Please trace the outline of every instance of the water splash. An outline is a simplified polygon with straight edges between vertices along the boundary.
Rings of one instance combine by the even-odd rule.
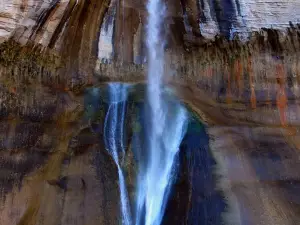
[[[145,180],[146,184],[145,203],[146,207],[145,224],[148,225],[160,225],[165,209],[170,188],[173,182],[172,171],[178,150],[185,132],[186,112],[184,108],[175,105],[172,111],[166,111],[163,119],[152,121],[152,125],[150,137],[148,145],[150,153]],[[151,116],[154,120],[155,116]]]
[[[118,171],[119,185],[120,191],[121,205],[122,221],[122,225],[132,225],[130,205],[124,176],[123,171],[120,165],[120,158],[124,161],[125,151],[123,143],[124,135],[124,120],[126,107],[127,93],[128,86],[118,83],[108,84],[108,98],[109,106],[106,115],[104,125],[104,140],[105,146],[113,158],[116,164]]]

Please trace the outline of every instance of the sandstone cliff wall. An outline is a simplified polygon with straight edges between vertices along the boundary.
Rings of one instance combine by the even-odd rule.
[[[112,161],[99,141],[89,130],[90,124],[81,121],[84,110],[84,93],[88,86],[100,86],[109,81],[144,82],[147,66],[144,40],[146,19],[145,1],[83,0],[0,0],[0,119],[0,181],[1,191],[0,224],[14,225],[100,224],[107,225],[119,224],[118,188],[116,170]],[[166,66],[167,82],[175,87],[176,94],[193,109],[206,124],[210,138],[210,147],[217,161],[217,172],[220,177],[219,187],[223,192],[229,207],[224,218],[228,225],[241,224],[247,220],[250,224],[295,225],[299,220],[299,198],[292,187],[299,187],[299,122],[300,70],[299,57],[300,35],[299,27],[300,11],[299,0],[260,1],[256,0],[234,0],[230,1],[212,0],[195,0],[166,1],[168,12],[165,27],[168,43],[166,51]],[[267,158],[269,154],[277,156],[278,161]]]

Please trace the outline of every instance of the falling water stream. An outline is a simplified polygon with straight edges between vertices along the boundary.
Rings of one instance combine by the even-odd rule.
[[[165,42],[162,33],[165,11],[165,5],[159,0],[149,0],[147,7],[148,13],[147,35],[148,63],[148,74],[147,97],[149,110],[146,110],[146,118],[148,121],[148,139],[146,148],[147,152],[147,162],[139,172],[138,181],[138,187],[136,219],[136,225],[160,225],[163,217],[168,195],[172,181],[172,171],[178,150],[185,131],[184,129],[187,118],[187,114],[184,108],[179,104],[172,107],[168,104],[164,96],[162,84],[164,73],[164,46]]]
[[[125,180],[123,172],[120,161],[122,162],[125,156],[125,149],[123,145],[124,133],[124,119],[127,96],[127,86],[123,84],[117,84],[108,84],[109,93],[108,91],[109,104],[104,123],[104,141],[106,149],[109,151],[116,164],[118,170],[119,186],[120,190],[122,221],[122,225],[132,225],[131,218],[130,206],[127,192]]]
[[[187,111],[182,105],[174,101],[170,102],[169,95],[163,87],[163,80],[165,63],[164,58],[164,39],[162,33],[162,28],[165,12],[165,6],[158,0],[150,0],[147,7],[149,13],[147,29],[148,71],[148,77],[146,107],[144,119],[146,120],[146,135],[141,138],[145,139],[146,147],[137,151],[142,151],[145,156],[143,160],[138,160],[137,189],[136,202],[135,221],[131,216],[131,210],[124,176],[121,164],[125,156],[125,149],[123,145],[123,132],[127,94],[126,85],[116,83],[108,85],[109,103],[104,123],[104,139],[105,145],[115,162],[118,170],[121,203],[122,225],[130,225],[134,223],[137,225],[160,225],[162,221],[170,190],[172,184],[174,179],[175,163],[180,144],[184,136],[187,120]]]
[[[151,105],[145,96],[145,85],[130,85],[123,83],[110,83],[100,88],[93,88],[87,92],[85,99],[86,118],[90,120],[92,130],[103,139],[105,148],[110,155],[116,166],[117,178],[119,188],[120,224],[125,225],[142,225],[183,224],[185,220],[190,224],[197,224],[201,221],[209,221],[215,224],[222,224],[221,215],[225,208],[225,204],[222,197],[215,189],[214,177],[212,171],[215,163],[208,149],[208,137],[203,126],[194,115],[185,108],[166,87],[162,90],[161,101],[163,119],[152,116]],[[200,203],[199,196],[206,196]],[[156,129],[156,125],[159,125],[160,133]],[[157,120],[159,124],[153,124]],[[192,197],[185,194],[190,193]]]

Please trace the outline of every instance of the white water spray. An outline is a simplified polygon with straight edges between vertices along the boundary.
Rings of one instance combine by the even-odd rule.
[[[109,93],[109,107],[106,114],[104,128],[104,138],[105,146],[110,153],[114,160],[116,164],[118,171],[119,185],[120,191],[121,205],[122,221],[122,225],[132,225],[129,201],[126,186],[126,184],[121,166],[120,165],[120,159],[119,153],[121,153],[121,159],[124,159],[125,151],[123,143],[124,135],[124,121],[127,96],[127,86],[123,84],[114,83],[108,85]]]
[[[171,185],[173,181],[172,176],[172,171],[177,153],[185,131],[185,126],[187,119],[187,114],[185,109],[179,104],[174,104],[167,102],[163,96],[162,82],[164,73],[164,39],[162,37],[161,32],[165,14],[165,6],[158,0],[149,0],[147,7],[149,15],[148,21],[147,32],[148,64],[148,82],[147,91],[149,110],[146,119],[149,119],[147,128],[149,132],[147,148],[147,161],[139,172],[138,178],[138,182],[136,218],[136,225],[160,225],[163,217],[166,204]]]

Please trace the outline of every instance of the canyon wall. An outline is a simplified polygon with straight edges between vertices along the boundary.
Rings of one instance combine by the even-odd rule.
[[[0,0],[0,43],[10,38],[22,44],[33,43],[63,52],[69,56],[77,52],[84,52],[85,56],[90,55],[97,58],[111,58],[124,62],[137,62],[141,63],[145,60],[144,41],[144,33],[146,15],[145,2],[137,0],[111,1],[105,0],[97,1],[89,0],[85,1],[59,0],[46,1],[34,0]],[[169,37],[168,45],[177,47],[189,44],[201,44],[206,39],[214,39],[216,35],[222,35],[230,39],[237,35],[245,41],[253,31],[258,31],[262,28],[270,28],[284,31],[292,24],[297,24],[299,20],[300,3],[296,0],[279,0],[274,2],[251,0],[231,0],[227,1],[215,0],[184,0],[180,1],[166,1],[167,11],[165,29]]]
[[[119,223],[119,205],[117,175],[115,165],[99,141],[90,131],[91,124],[81,118],[88,108],[84,104],[84,95],[88,87],[100,87],[108,81],[144,82],[147,63],[144,39],[146,17],[145,1],[131,0],[120,1],[112,0],[0,0],[0,134],[0,177],[1,193],[0,224],[41,225],[73,224],[100,224],[107,225]],[[223,220],[229,225],[238,224],[263,224],[294,225],[299,221],[299,198],[295,190],[299,185],[299,126],[300,66],[299,61],[300,29],[298,24],[300,17],[300,2],[296,0],[267,1],[263,0],[190,0],[172,1],[166,0],[167,12],[164,31],[169,39],[166,48],[166,81],[175,88],[177,94],[198,116],[206,124],[211,149],[217,162],[216,170],[219,186],[229,206]],[[271,161],[268,155],[274,156]]]

